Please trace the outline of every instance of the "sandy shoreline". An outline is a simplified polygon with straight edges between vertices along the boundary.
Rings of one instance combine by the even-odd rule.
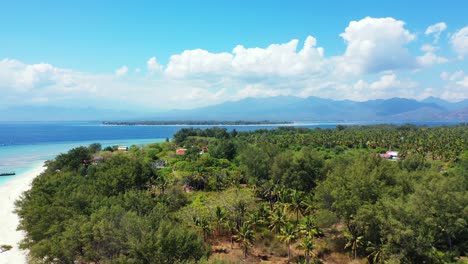
[[[25,191],[29,189],[33,179],[41,173],[45,169],[42,164],[41,165],[20,175],[0,186],[0,245],[4,245],[4,244],[13,246],[12,250],[0,253],[0,264],[9,264],[13,263],[17,264],[26,263],[26,252],[19,249],[18,244],[23,237],[23,232],[16,231],[19,221],[18,216],[13,213],[14,207],[14,203],[21,195]]]

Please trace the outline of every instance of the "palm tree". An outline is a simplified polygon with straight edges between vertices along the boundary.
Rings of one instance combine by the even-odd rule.
[[[248,214],[247,218],[246,223],[250,224],[255,229],[259,225],[263,223],[263,221],[258,211],[257,212],[253,212],[249,214]]]
[[[238,230],[236,235],[233,236],[234,240],[239,243],[240,243],[243,249],[244,255],[245,259],[246,258],[248,253],[248,249],[253,246],[253,244],[255,241],[255,234],[250,225],[246,223],[244,223]]]
[[[231,250],[233,247],[233,242],[234,244],[233,237],[234,236],[236,229],[236,224],[235,222],[230,220],[231,219],[227,219],[227,220],[224,224],[224,225],[228,231],[229,232],[229,236],[231,245]]]
[[[321,232],[317,226],[316,226],[312,216],[308,215],[305,217],[304,217],[299,225],[299,232],[305,236],[316,236],[321,234]]]
[[[302,239],[300,245],[299,243],[298,248],[304,250],[306,261],[307,264],[311,263],[310,262],[311,253],[313,254],[312,249],[313,251],[314,245],[314,237],[310,235],[305,235]]]
[[[290,202],[290,197],[289,193],[287,189],[281,189],[277,191],[278,195],[277,193],[278,197],[278,200],[280,203],[287,204]]]
[[[348,242],[345,246],[345,248],[351,248],[353,256],[353,259],[356,259],[357,257],[357,251],[358,247],[360,247],[362,243],[363,236],[355,236],[353,235],[348,241]]]
[[[262,222],[262,224],[264,224],[268,218],[270,214],[270,212],[265,204],[262,204],[258,210],[257,212]]]
[[[159,175],[156,179],[156,186],[161,190],[161,194],[165,195],[164,194],[166,189],[169,183],[169,179],[164,175]]]
[[[285,242],[288,248],[288,263],[289,263],[291,258],[291,254],[290,245],[297,240],[297,231],[292,223],[288,222],[281,230],[280,236],[279,234],[278,237],[281,241]]]
[[[273,184],[267,182],[256,187],[255,191],[258,197],[265,201],[269,203],[270,209],[272,211],[274,206],[278,200],[278,193],[276,189],[277,187]]]
[[[377,245],[371,242],[368,242],[366,250],[369,254],[367,257],[370,263],[377,264],[384,263],[383,250],[381,245]]]
[[[207,177],[204,173],[198,172],[197,172],[192,175],[192,179],[194,186],[197,190],[201,190],[205,189],[205,188],[207,181]]]
[[[195,217],[193,217],[193,222],[194,220],[195,225],[201,228],[204,240],[205,241],[206,241],[211,230],[211,227],[208,220],[205,218],[200,219]]]
[[[270,222],[270,223],[269,227],[271,231],[278,234],[281,229],[286,223],[286,215],[283,207],[283,210],[280,209],[282,208],[276,208],[270,216],[269,218]]]
[[[304,196],[302,192],[295,190],[294,190],[290,193],[289,208],[290,210],[296,214],[296,224],[298,224],[299,220],[299,213],[302,213],[304,208],[303,204],[304,198]]]
[[[221,229],[222,225],[226,219],[226,214],[224,210],[221,207],[217,206],[215,212],[215,219],[217,227],[217,232],[219,236],[221,233]]]
[[[236,220],[237,227],[238,229],[242,226],[244,217],[247,211],[247,203],[243,200],[238,200],[234,205],[234,212]]]
[[[313,195],[305,195],[301,203],[302,209],[302,213],[305,214],[309,214],[313,213],[314,207],[314,199]]]

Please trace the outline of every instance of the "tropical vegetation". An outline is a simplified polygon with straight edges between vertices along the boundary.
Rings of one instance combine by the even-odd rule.
[[[73,149],[46,163],[47,169],[33,181],[32,187],[17,203],[17,212],[21,219],[19,228],[27,234],[21,246],[29,251],[32,259],[42,263],[205,263],[258,262],[271,259],[291,263],[313,263],[328,262],[333,258],[360,263],[447,263],[460,261],[468,255],[468,125],[461,125],[444,127],[419,127],[411,125],[339,126],[335,129],[282,128],[249,132],[229,131],[223,128],[197,129],[180,129],[169,142],[156,143],[141,147],[133,146],[125,152],[107,148],[103,151],[99,144]],[[399,160],[386,159],[377,155],[388,150],[399,151]],[[187,149],[183,155],[176,155],[177,148]]]

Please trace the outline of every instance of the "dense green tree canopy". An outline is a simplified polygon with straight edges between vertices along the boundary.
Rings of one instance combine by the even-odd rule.
[[[225,239],[241,248],[244,258],[258,251],[251,247],[270,245],[269,254],[297,261],[321,257],[331,251],[353,258],[366,259],[370,263],[448,263],[468,253],[468,126],[462,125],[447,127],[419,127],[410,125],[340,126],[335,129],[282,128],[249,132],[228,131],[224,128],[198,129],[182,129],[175,134],[172,141],[152,144],[142,148],[133,145],[127,152],[104,149],[98,144],[73,149],[46,163],[47,170],[34,180],[32,186],[17,203],[17,212],[21,219],[19,228],[27,233],[21,247],[29,249],[33,259],[46,263],[92,262],[97,263],[175,263],[196,262],[209,256],[211,243]],[[377,155],[388,150],[399,151],[399,160],[384,159]],[[187,148],[186,155],[175,155],[176,148]],[[292,254],[293,247],[303,251],[303,255]],[[333,243],[341,246],[328,248]],[[103,158],[94,161],[94,155]]]

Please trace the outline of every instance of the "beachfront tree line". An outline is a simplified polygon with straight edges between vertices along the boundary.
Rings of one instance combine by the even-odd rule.
[[[97,145],[76,148],[47,163],[47,170],[34,180],[32,187],[17,204],[17,212],[21,219],[20,228],[27,234],[21,246],[29,249],[32,257],[46,263],[92,262],[97,263],[173,263],[203,261],[212,262],[210,246],[224,243],[229,246],[221,251],[227,254],[237,249],[242,251],[241,257],[253,261],[275,258],[290,262],[317,262],[339,256],[371,263],[446,263],[468,253],[468,126],[436,127],[386,126],[340,127],[329,129],[284,128],[251,132],[227,131],[222,128],[180,130],[171,142],[151,144],[143,148],[131,147],[128,152],[101,151]],[[383,159],[376,155],[389,149],[399,150],[404,158],[396,162]],[[180,147],[187,149],[184,155],[175,155],[175,150]],[[99,162],[91,162],[95,156],[100,156]]]

